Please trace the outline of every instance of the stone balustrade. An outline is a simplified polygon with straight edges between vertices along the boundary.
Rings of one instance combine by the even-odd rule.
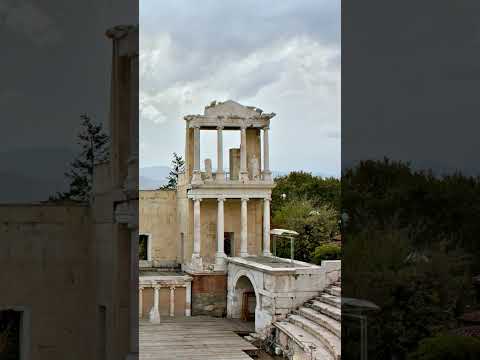
[[[169,280],[162,276],[162,280],[154,279],[161,276],[147,276],[141,276],[138,294],[139,296],[139,318],[141,318],[145,315],[143,311],[144,290],[150,288],[154,289],[153,304],[148,314],[149,321],[153,323],[160,323],[160,289],[165,288],[169,288],[169,317],[175,317],[175,293],[177,288],[185,288],[185,304],[184,315],[188,317],[191,316],[191,277],[187,276],[172,276],[172,278],[178,278],[173,280]]]

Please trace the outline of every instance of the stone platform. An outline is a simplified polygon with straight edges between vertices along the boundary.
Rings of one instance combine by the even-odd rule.
[[[146,321],[140,321],[140,333],[139,337],[140,359],[146,360],[252,360],[246,352],[254,352],[258,349],[236,333],[248,333],[254,330],[253,324],[236,320],[203,316],[172,318],[162,318],[160,324],[152,324]]]

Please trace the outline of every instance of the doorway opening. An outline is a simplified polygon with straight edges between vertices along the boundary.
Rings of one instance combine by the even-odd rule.
[[[2,310],[0,313],[0,352],[2,360],[15,360],[22,359],[21,345],[22,319],[22,312],[13,310]]]
[[[150,250],[150,236],[147,234],[140,234],[139,237],[139,249],[138,247],[139,260],[149,261],[151,257]]]
[[[225,232],[224,235],[224,250],[225,254],[229,257],[231,257],[235,256],[235,250],[234,237],[234,233],[232,232]]]
[[[254,287],[250,279],[246,276],[241,276],[238,280],[235,286],[235,296],[237,304],[237,317],[244,321],[255,321],[256,299],[256,295]]]

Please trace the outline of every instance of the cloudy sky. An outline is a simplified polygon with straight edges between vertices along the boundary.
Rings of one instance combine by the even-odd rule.
[[[303,170],[338,175],[340,170],[340,1],[333,0],[269,1],[223,1],[141,0],[140,5],[140,142],[141,166],[169,165],[172,152],[184,153],[184,115],[202,113],[205,106],[213,100],[233,100],[278,114],[271,123],[271,168],[278,171]],[[202,158],[211,157],[215,167],[215,133],[202,133]],[[239,135],[230,132],[225,139],[225,149],[239,144]]]

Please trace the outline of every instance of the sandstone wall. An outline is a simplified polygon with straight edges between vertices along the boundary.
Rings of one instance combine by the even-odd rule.
[[[95,333],[91,331],[97,327],[96,314],[94,259],[91,224],[89,214],[89,209],[85,206],[75,206],[33,205],[0,205],[0,260],[2,267],[0,274],[0,309],[16,308],[24,311],[26,351],[30,354],[29,359],[93,359],[96,355]]]
[[[176,264],[178,256],[178,245],[180,235],[177,220],[177,205],[176,192],[168,190],[157,190],[153,191],[141,191],[139,207],[140,213],[140,218],[139,233],[150,235],[153,265],[163,265]]]

